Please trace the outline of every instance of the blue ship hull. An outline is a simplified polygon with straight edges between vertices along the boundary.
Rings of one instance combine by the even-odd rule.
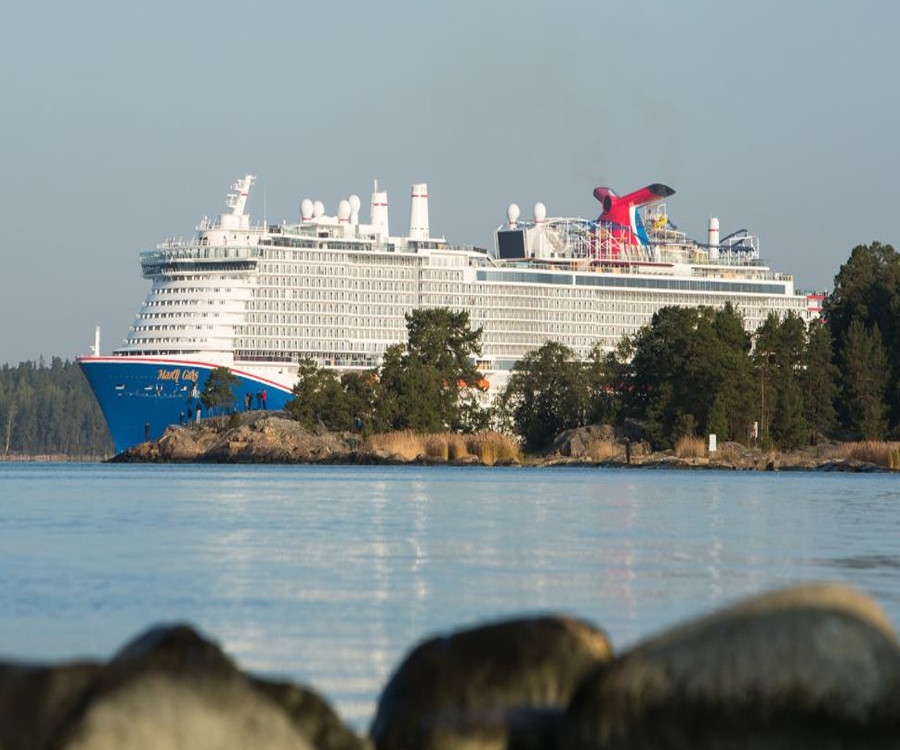
[[[106,421],[117,453],[146,440],[157,440],[168,427],[187,418],[188,408],[194,413],[200,401],[199,396],[210,373],[217,365],[193,361],[123,357],[82,357],[77,360],[96,397]],[[265,408],[280,411],[293,396],[291,391],[280,384],[239,371],[231,370],[238,380],[233,389],[236,396],[235,408],[244,410],[248,393],[251,398],[251,409],[264,408],[260,395],[265,392]]]

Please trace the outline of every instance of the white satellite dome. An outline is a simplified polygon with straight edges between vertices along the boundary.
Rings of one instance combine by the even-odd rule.
[[[345,222],[348,221],[351,213],[351,203],[347,200],[340,200],[338,207],[338,217],[341,222]]]
[[[323,216],[325,211],[324,205],[321,200],[316,200],[313,205],[313,215],[315,218],[319,218]]]
[[[519,206],[515,203],[511,203],[507,210],[507,218],[509,224],[515,224],[520,216],[520,210]]]
[[[535,222],[539,223],[545,221],[546,217],[546,209],[545,205],[541,202],[537,202],[534,206],[533,213]]]
[[[353,213],[358,214],[361,206],[361,200],[357,194],[351,194],[348,199],[352,214]]]
[[[308,221],[312,218],[314,206],[312,201],[308,198],[302,200],[300,207],[301,217],[304,221]]]

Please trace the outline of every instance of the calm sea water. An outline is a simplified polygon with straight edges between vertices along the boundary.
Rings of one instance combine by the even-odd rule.
[[[485,469],[479,468],[143,466],[61,464],[0,464],[0,658],[68,659],[78,657],[108,658],[125,642],[155,622],[187,620],[220,642],[244,669],[306,683],[320,691],[355,728],[366,729],[382,686],[407,651],[427,635],[501,617],[557,611],[583,617],[605,628],[618,650],[663,628],[761,591],[799,581],[838,580],[871,593],[900,626],[900,479],[889,475],[783,474],[607,469]]]

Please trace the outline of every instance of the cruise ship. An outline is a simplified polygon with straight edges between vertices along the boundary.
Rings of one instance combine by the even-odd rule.
[[[743,229],[721,237],[717,218],[710,218],[707,242],[692,241],[669,220],[665,202],[675,191],[657,183],[622,196],[603,186],[593,190],[601,208],[597,218],[551,217],[541,202],[527,221],[512,203],[490,249],[454,245],[430,233],[427,185],[412,185],[408,231],[401,237],[390,233],[387,193],[374,186],[367,224],[360,219],[361,200],[354,194],[339,202],[336,215],[328,215],[321,200],[302,199],[297,220],[276,225],[252,224],[246,207],[255,176],[247,175],[235,183],[217,220],[202,219],[192,239],[170,239],[140,254],[141,271],[151,287],[124,342],[109,355],[101,354],[98,328],[91,354],[78,359],[104,414],[117,452],[161,433],[196,409],[206,377],[213,368],[227,366],[237,378],[237,404],[279,410],[291,399],[299,361],[309,358],[324,367],[347,370],[377,367],[386,348],[407,338],[405,314],[416,308],[444,307],[468,311],[472,328],[482,327],[482,352],[476,363],[490,385],[487,398],[502,388],[517,360],[549,340],[557,340],[585,358],[596,345],[611,351],[623,337],[637,332],[661,306],[735,306],[752,332],[773,311],[809,319],[817,314],[817,297],[797,292],[791,275],[773,271],[761,260],[758,239]]]

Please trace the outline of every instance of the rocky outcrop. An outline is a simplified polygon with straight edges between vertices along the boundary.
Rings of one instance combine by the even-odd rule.
[[[223,463],[375,463],[377,459],[359,435],[351,433],[312,432],[288,416],[276,413],[254,412],[240,415],[235,424],[229,426],[229,419],[208,419],[198,424],[170,427],[158,441],[143,443],[132,447],[112,460],[120,462],[200,462]]]
[[[411,457],[375,449],[358,433],[309,430],[282,412],[258,412],[236,414],[233,418],[207,419],[198,424],[170,427],[159,440],[138,444],[109,460],[114,462],[189,463],[355,464],[478,465],[486,463],[473,454],[454,458],[423,453]],[[812,470],[854,472],[889,471],[874,464],[847,458],[841,443],[827,442],[790,452],[776,454],[733,442],[722,442],[715,453],[695,456],[679,456],[673,451],[651,452],[649,445],[640,439],[640,429],[627,423],[618,433],[607,425],[590,425],[561,433],[546,454],[524,458],[524,466],[596,466],[749,470]],[[497,458],[487,464],[498,466],[523,466],[519,456]]]
[[[611,648],[605,634],[587,623],[564,617],[544,617],[491,624],[428,640],[412,650],[382,693],[370,733],[378,750],[410,750],[456,746],[479,747],[519,746],[529,738],[551,741],[559,716],[583,678],[611,657]]]
[[[611,425],[589,425],[584,427],[566,430],[558,435],[550,446],[549,454],[557,454],[569,458],[587,458],[591,456],[592,450],[598,443],[614,444],[620,441]],[[623,442],[618,451],[624,456],[624,444]]]

